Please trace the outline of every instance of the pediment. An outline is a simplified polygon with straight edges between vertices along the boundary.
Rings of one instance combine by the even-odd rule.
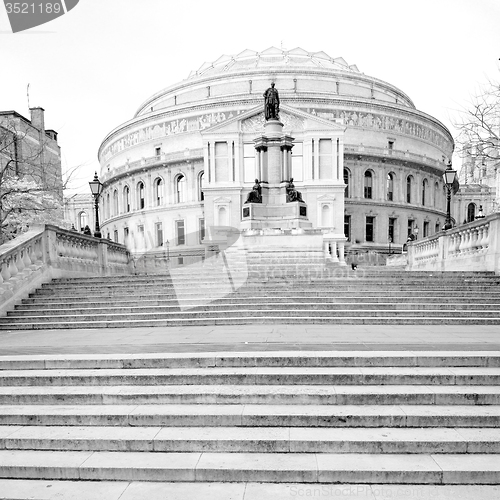
[[[231,203],[231,198],[225,197],[218,197],[213,200],[214,204],[224,204]]]
[[[323,195],[318,197],[317,200],[319,202],[331,202],[336,200],[336,196],[333,194],[325,194]]]
[[[295,131],[304,131],[311,130],[340,133],[344,132],[346,127],[342,125],[292,107],[287,105],[281,105],[280,110],[280,120],[284,125],[283,129],[285,134],[289,134]],[[213,134],[218,136],[226,134],[249,133],[259,134],[264,132],[265,119],[263,105],[251,109],[219,124],[202,131],[202,135],[207,136]]]

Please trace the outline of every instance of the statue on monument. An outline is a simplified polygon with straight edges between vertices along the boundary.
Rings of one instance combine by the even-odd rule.
[[[286,194],[286,201],[289,202],[294,202],[296,201],[304,203],[303,198],[302,200],[301,192],[297,191],[293,183],[293,178],[292,178],[288,181],[286,189],[287,196]]]
[[[248,193],[246,202],[244,203],[262,203],[262,194],[261,196],[262,189],[258,179],[255,179],[255,183],[252,189],[253,190]]]
[[[278,91],[275,87],[275,82],[271,82],[271,87],[266,90],[264,94],[264,102],[265,120],[267,121],[272,119],[279,120],[279,109],[280,103]]]

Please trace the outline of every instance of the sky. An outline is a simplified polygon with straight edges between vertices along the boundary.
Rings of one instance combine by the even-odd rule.
[[[39,106],[45,108],[45,126],[58,132],[58,142],[62,149],[63,173],[78,167],[69,184],[70,192],[88,192],[88,182],[99,169],[97,154],[101,142],[109,132],[132,117],[143,102],[153,94],[185,79],[205,62],[214,61],[224,54],[233,55],[247,49],[262,51],[272,46],[289,49],[300,47],[309,52],[323,51],[332,57],[343,57],[348,64],[356,64],[361,72],[395,85],[412,99],[418,109],[437,118],[456,136],[455,124],[460,110],[466,107],[474,93],[488,80],[500,81],[500,2],[495,0],[289,0],[285,2],[206,0],[81,0],[72,10],[55,20],[23,32],[12,33],[4,5],[0,3],[0,111],[14,110],[29,119],[29,107]]]

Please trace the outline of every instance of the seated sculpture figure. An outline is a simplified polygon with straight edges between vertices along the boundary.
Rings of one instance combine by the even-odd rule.
[[[300,202],[304,202],[301,195],[301,192],[297,191],[293,183],[293,178],[291,178],[288,182],[286,189],[287,196],[286,199],[287,202],[293,202],[297,201]]]
[[[258,179],[255,179],[255,183],[252,189],[253,190],[248,193],[245,203],[262,203],[262,194],[261,196],[262,189],[261,187]]]

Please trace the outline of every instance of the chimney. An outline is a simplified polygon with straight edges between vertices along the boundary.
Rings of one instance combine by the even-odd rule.
[[[36,107],[34,108],[30,108],[31,116],[31,124],[36,128],[42,133],[46,132],[45,131],[44,124],[44,109],[40,107]]]

